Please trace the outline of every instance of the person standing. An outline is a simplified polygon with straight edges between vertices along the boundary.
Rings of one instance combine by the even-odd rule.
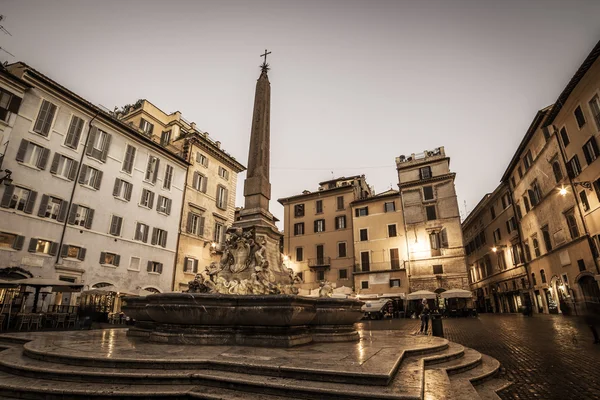
[[[421,321],[421,325],[420,332],[421,333],[427,334],[428,332],[429,319],[430,309],[429,307],[426,299],[422,299],[422,308],[420,316]]]

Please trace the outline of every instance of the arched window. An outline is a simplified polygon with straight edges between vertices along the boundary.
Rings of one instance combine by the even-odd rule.
[[[109,286],[113,286],[113,284],[105,282],[101,282],[93,285],[92,288],[98,289],[101,288],[107,287]]]
[[[546,283],[547,282],[545,273],[544,269],[541,269],[540,271],[541,281],[542,283]]]
[[[532,280],[532,284],[535,286],[537,285],[536,276],[535,278],[535,273],[532,273],[531,276]]]

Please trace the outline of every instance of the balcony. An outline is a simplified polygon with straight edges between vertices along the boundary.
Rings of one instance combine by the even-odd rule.
[[[364,264],[361,266],[360,264],[356,264],[354,270],[355,273],[363,273],[377,271],[406,270],[405,263],[408,261],[401,260],[392,262],[391,261],[377,262],[372,262],[368,264]]]
[[[316,258],[308,259],[308,266],[311,268],[328,267],[332,264],[331,263],[330,257],[323,257],[319,258]]]

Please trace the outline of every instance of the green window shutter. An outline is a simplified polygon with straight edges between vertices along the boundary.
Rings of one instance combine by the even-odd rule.
[[[32,214],[35,203],[35,201],[37,197],[37,192],[35,191],[30,191],[28,199],[25,207],[24,212],[28,214]]]
[[[21,140],[18,151],[17,150],[16,160],[19,162],[23,162],[25,157],[26,152],[29,145],[28,141],[24,139],[21,139]]]

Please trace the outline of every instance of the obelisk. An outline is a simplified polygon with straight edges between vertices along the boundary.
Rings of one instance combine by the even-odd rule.
[[[271,185],[269,180],[270,158],[270,98],[271,90],[268,75],[269,66],[266,62],[266,56],[271,53],[265,50],[263,63],[260,67],[261,72],[256,84],[255,97],[249,150],[247,175],[244,184],[244,194],[245,200],[244,207],[239,213],[239,218],[232,226],[245,229],[254,229],[258,240],[264,238],[266,242],[268,260],[271,271],[276,272],[287,273],[282,267],[279,249],[279,243],[281,236],[275,224],[275,218],[269,211],[269,203],[271,195]]]

